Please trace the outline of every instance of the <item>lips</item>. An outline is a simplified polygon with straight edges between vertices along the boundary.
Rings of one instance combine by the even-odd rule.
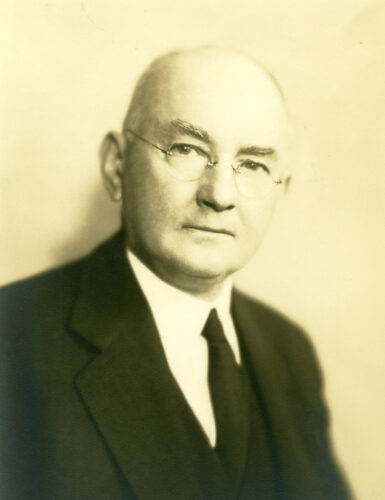
[[[186,229],[191,229],[199,231],[211,233],[222,234],[234,237],[235,236],[233,232],[227,229],[223,228],[217,228],[208,226],[191,224],[186,224],[182,226]]]

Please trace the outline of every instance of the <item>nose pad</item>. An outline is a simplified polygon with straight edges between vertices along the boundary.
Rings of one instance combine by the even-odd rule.
[[[205,171],[200,180],[200,184],[197,194],[197,200],[199,205],[208,206],[216,211],[221,211],[231,209],[235,207],[237,189],[236,187],[233,169],[230,165],[221,164],[217,161],[210,161]]]

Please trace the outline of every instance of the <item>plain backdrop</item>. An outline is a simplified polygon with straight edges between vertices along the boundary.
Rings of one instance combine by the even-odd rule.
[[[237,278],[239,286],[291,315],[310,332],[325,371],[327,397],[331,408],[335,447],[359,500],[381,500],[385,498],[384,468],[385,376],[384,350],[385,150],[385,4],[360,0],[203,0],[178,1],[174,0],[2,0],[0,7],[0,283],[4,284],[81,256],[119,227],[119,207],[110,203],[99,179],[98,147],[105,132],[120,128],[134,82],[153,57],[169,50],[203,44],[212,44],[238,49],[264,62],[284,87],[291,113],[293,137],[291,156],[295,172],[290,191],[275,218],[270,233],[254,260]]]

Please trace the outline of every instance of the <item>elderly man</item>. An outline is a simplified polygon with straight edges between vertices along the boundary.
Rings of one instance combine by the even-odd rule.
[[[346,499],[348,495],[333,458],[328,435],[328,416],[322,397],[322,381],[312,346],[297,326],[274,311],[232,290],[231,276],[248,262],[262,241],[277,202],[289,183],[289,171],[285,159],[287,116],[281,93],[271,76],[252,61],[236,53],[210,48],[172,53],[155,61],[139,80],[121,132],[109,132],[101,147],[102,174],[111,199],[122,203],[123,230],[83,260],[3,289],[1,296],[1,318],[3,361],[3,433],[2,471],[11,499],[134,499],[147,500],[304,499]]]

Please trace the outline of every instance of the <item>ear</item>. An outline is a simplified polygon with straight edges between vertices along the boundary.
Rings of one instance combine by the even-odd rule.
[[[122,196],[122,182],[123,164],[125,145],[124,137],[119,132],[110,132],[105,137],[100,148],[100,163],[103,181],[111,199],[115,202],[121,201]]]

